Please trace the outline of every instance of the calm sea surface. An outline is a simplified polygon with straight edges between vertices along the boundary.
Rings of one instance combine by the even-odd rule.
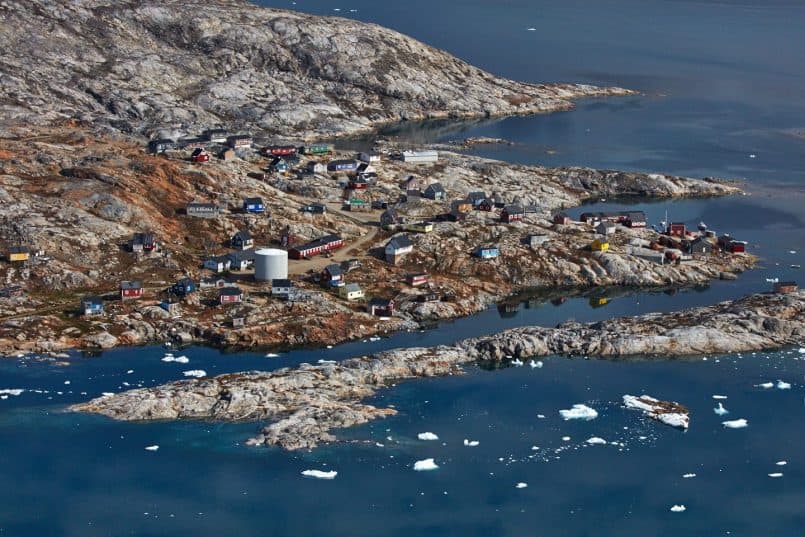
[[[416,123],[389,129],[416,144],[482,136],[504,137],[515,145],[476,147],[478,155],[529,164],[571,165],[744,179],[749,195],[724,199],[639,204],[654,224],[665,217],[694,224],[701,222],[750,242],[750,250],[762,257],[761,267],[732,282],[716,282],[705,288],[650,293],[619,290],[547,303],[544,296],[514,298],[519,311],[501,314],[497,308],[423,332],[398,334],[375,342],[355,342],[327,350],[286,352],[276,359],[253,353],[224,354],[205,348],[184,349],[189,364],[164,363],[161,348],[120,349],[95,357],[74,356],[64,365],[34,357],[0,361],[0,389],[24,389],[0,402],[0,535],[579,535],[801,535],[805,524],[805,355],[796,347],[775,352],[671,361],[592,361],[549,357],[542,368],[470,369],[466,375],[404,383],[378,395],[375,404],[396,406],[398,416],[338,433],[350,442],[296,454],[242,446],[259,424],[152,423],[130,424],[63,412],[65,405],[102,394],[182,378],[183,370],[204,369],[209,375],[252,369],[271,369],[324,359],[339,359],[399,346],[433,345],[525,324],[553,325],[569,318],[584,321],[706,304],[769,288],[766,278],[797,279],[805,248],[802,207],[805,195],[805,105],[805,6],[796,1],[520,1],[497,2],[432,0],[388,3],[356,1],[261,2],[321,14],[338,14],[385,25],[445,49],[496,74],[528,81],[562,81],[620,85],[643,91],[640,97],[583,102],[571,113],[458,124]],[[686,434],[648,421],[619,405],[623,394],[644,394],[683,402],[691,408],[692,426]],[[564,421],[558,412],[579,402],[599,411],[592,421]],[[338,470],[332,482],[301,477],[305,469]],[[414,461],[434,457],[438,470],[415,473]],[[715,415],[713,395],[724,395],[728,416]],[[748,419],[746,429],[723,428],[722,420]],[[606,307],[592,308],[590,298],[610,297]],[[418,432],[437,433],[438,441],[417,440]],[[602,209],[625,206],[609,200],[595,204]],[[590,437],[604,438],[606,445],[588,445]],[[686,505],[685,512],[670,512],[672,505]],[[778,379],[792,386],[779,390]]]

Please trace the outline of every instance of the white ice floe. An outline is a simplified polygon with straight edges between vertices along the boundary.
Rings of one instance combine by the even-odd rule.
[[[530,27],[526,29],[528,30],[526,31],[534,31],[538,30],[534,27]]]
[[[545,419],[546,417],[546,416],[542,414],[538,414],[537,417],[539,419]]]
[[[159,449],[159,445],[152,445],[144,448],[145,450],[154,452],[158,450]]]
[[[774,387],[774,383],[772,382],[765,382],[758,384],[754,385],[754,387],[759,388],[766,389],[770,389]]]
[[[520,367],[524,365],[524,363],[519,359],[513,359],[511,362],[511,364],[517,367]]]
[[[695,478],[696,476],[696,474],[694,473],[687,473],[682,476],[682,477],[687,479],[690,478]]]
[[[475,447],[479,445],[479,441],[475,440],[472,440],[464,439],[463,443],[465,447],[466,446],[471,447]]]
[[[338,363],[334,360],[330,360],[320,359],[316,362],[323,365],[326,364],[334,364]]]
[[[791,384],[787,382],[780,380],[778,380],[776,385],[777,389],[783,390],[787,390],[791,389]]]
[[[795,254],[798,252],[795,250],[789,250],[789,253],[791,254]]]
[[[374,342],[378,341],[382,338],[376,336],[368,337],[369,341]]]
[[[134,372],[134,370],[129,369],[131,370],[127,370],[126,374],[133,374]]]
[[[674,504],[670,509],[671,512],[677,513],[686,511],[686,507],[683,505],[678,505]]]
[[[435,462],[433,458],[426,458],[428,459],[419,460],[414,463],[413,469],[416,471],[429,471],[438,469],[439,467]]]
[[[65,381],[64,382],[65,385],[70,385],[71,383],[71,381],[69,380],[67,380]]]
[[[766,278],[766,282],[769,283],[779,283],[779,278]]]
[[[337,475],[337,471],[325,471],[313,469],[314,470],[305,470],[301,472],[302,475],[318,479],[323,479],[330,480],[334,479]]]
[[[769,472],[768,477],[773,478],[778,478],[783,477],[783,473],[777,472],[775,473],[770,473]]]
[[[787,465],[787,461],[783,460],[775,463],[775,465],[779,466],[783,466]]]
[[[722,395],[714,395],[713,394],[712,399],[717,400],[724,400],[728,399],[728,396]]]
[[[560,410],[559,412],[565,421],[573,419],[590,420],[598,418],[598,412],[592,408],[583,404],[574,404],[571,409]]]
[[[270,358],[275,358],[281,356],[277,353],[269,353],[264,356]]]
[[[719,402],[717,407],[713,409],[715,414],[721,416],[728,414],[729,414],[729,411],[725,408],[721,402]]]
[[[569,436],[563,436],[562,438],[562,442],[563,441],[567,442],[571,440],[571,437]]]
[[[801,347],[798,349],[798,353],[801,354],[805,354],[805,347]]]
[[[531,360],[529,363],[529,364],[532,369],[535,368],[542,368],[543,366],[543,362],[541,361],[537,361]]]
[[[516,488],[519,489],[527,488],[528,486],[528,484],[524,482],[520,482],[516,484]]]
[[[602,438],[598,437],[592,437],[586,440],[587,445],[588,444],[595,445],[606,445],[607,441]]]
[[[114,395],[116,395],[112,392],[102,392],[102,397],[110,397]]]
[[[189,377],[200,378],[204,377],[207,375],[206,371],[202,370],[187,370],[189,371],[184,371],[183,374],[185,377]]]
[[[187,364],[190,361],[188,357],[183,355],[183,356],[176,357],[174,360],[174,362],[183,364]]]
[[[751,154],[750,153],[749,158],[755,159],[753,158],[756,158],[756,154]]]
[[[722,425],[727,428],[737,429],[740,428],[744,428],[748,426],[748,421],[744,418],[739,419],[727,421],[722,422]]]
[[[434,441],[439,439],[439,437],[435,434],[431,432],[424,432],[417,435],[419,440],[430,441]]]
[[[5,395],[18,396],[24,392],[26,390],[22,389],[0,389],[0,395]]]
[[[645,395],[639,397],[630,395],[623,395],[623,401],[625,408],[641,410],[647,416],[660,422],[675,428],[687,429],[689,426],[689,417],[683,406],[675,403],[664,402],[649,396]]]

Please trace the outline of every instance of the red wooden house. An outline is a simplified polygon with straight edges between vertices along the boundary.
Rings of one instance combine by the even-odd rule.
[[[525,215],[523,208],[518,205],[508,205],[503,208],[500,214],[500,220],[505,223],[508,223],[518,221],[522,221]]]
[[[191,161],[199,163],[202,162],[208,162],[210,159],[210,155],[204,149],[200,148],[196,148],[191,155]]]
[[[301,259],[318,255],[340,248],[344,245],[343,239],[338,235],[333,234],[325,236],[295,248],[289,249],[289,257],[292,259]]]
[[[221,305],[228,304],[238,303],[242,302],[243,294],[242,290],[237,287],[225,287],[220,289],[219,294],[219,302]]]
[[[671,223],[668,227],[668,234],[672,236],[684,237],[687,231],[684,223]]]
[[[428,283],[428,274],[424,273],[417,273],[415,274],[409,274],[406,279],[407,283],[412,286],[419,286]]]
[[[142,297],[144,293],[143,287],[141,283],[137,281],[123,281],[120,285],[120,290],[121,300],[127,300],[138,299]]]

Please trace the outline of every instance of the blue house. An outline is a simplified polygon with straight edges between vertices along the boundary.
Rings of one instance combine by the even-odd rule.
[[[192,279],[188,278],[182,278],[175,283],[172,288],[172,292],[178,295],[186,296],[196,291],[196,284]]]
[[[288,164],[285,159],[279,157],[275,157],[269,167],[274,171],[279,173],[283,173],[287,172],[289,168]]]
[[[262,198],[257,197],[253,197],[244,199],[243,206],[244,212],[251,213],[264,213],[265,209]]]
[[[492,246],[488,246],[484,247],[478,247],[473,253],[473,255],[482,259],[496,259],[499,255],[499,251],[498,247]]]
[[[102,314],[104,310],[103,302],[101,298],[97,296],[88,296],[81,299],[81,308],[85,316],[88,316]]]

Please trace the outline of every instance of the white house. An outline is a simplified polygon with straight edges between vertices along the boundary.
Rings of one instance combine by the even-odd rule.
[[[364,292],[357,283],[351,283],[343,286],[339,288],[339,295],[349,300],[356,300],[360,299],[364,297]]]
[[[205,269],[208,269],[216,273],[222,273],[230,269],[231,263],[231,259],[227,256],[219,256],[217,257],[212,257],[205,260],[203,265]]]
[[[434,163],[438,161],[438,151],[427,150],[429,151],[404,151],[402,154],[403,161],[407,163]]]

